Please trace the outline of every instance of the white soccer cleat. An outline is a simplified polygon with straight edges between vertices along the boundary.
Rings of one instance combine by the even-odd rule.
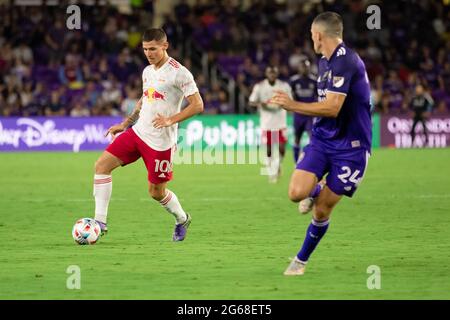
[[[276,175],[269,175],[268,181],[270,182],[268,183],[276,184],[278,181],[278,176]]]
[[[287,269],[285,270],[284,275],[289,276],[296,276],[303,275],[305,271],[306,265],[306,264],[302,262],[296,257],[291,261],[291,262]]]
[[[309,197],[299,202],[298,211],[303,215],[308,213],[312,210],[314,203],[314,199],[311,197]]]

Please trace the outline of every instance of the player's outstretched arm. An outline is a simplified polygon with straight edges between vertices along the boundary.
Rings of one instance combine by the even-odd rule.
[[[264,102],[249,102],[249,106],[257,108],[260,108],[267,111],[272,112],[277,111],[268,107],[268,103]]]
[[[319,102],[309,103],[297,102],[290,98],[286,92],[276,90],[274,96],[271,100],[271,103],[276,104],[285,109],[291,111],[311,116],[330,117],[336,118],[345,100],[346,95],[332,92],[327,92],[325,100]]]
[[[135,107],[129,116],[121,123],[110,127],[107,131],[105,135],[106,137],[109,133],[110,134],[114,137],[116,134],[126,130],[127,127],[135,123],[139,117],[139,114],[142,107],[142,96],[141,99],[137,102]]]
[[[154,128],[161,128],[170,126],[187,119],[197,114],[202,112],[204,109],[203,101],[199,93],[197,92],[185,98],[188,100],[188,105],[180,112],[169,117],[166,117],[160,114],[159,114],[152,120]]]

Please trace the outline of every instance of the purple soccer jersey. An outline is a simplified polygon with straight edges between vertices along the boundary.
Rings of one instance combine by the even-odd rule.
[[[342,43],[336,48],[329,61],[324,56],[319,62],[319,68],[318,89],[319,101],[325,100],[327,91],[346,95],[342,108],[336,118],[326,117],[316,117],[313,125],[311,142],[304,150],[304,155],[298,162],[296,168],[314,173],[320,181],[327,173],[326,184],[334,193],[351,197],[361,182],[365,172],[371,148],[372,128],[370,110],[370,88],[364,64],[357,54]]]
[[[309,103],[317,101],[317,79],[311,75],[309,76],[295,75],[290,78],[290,83],[293,93],[294,99],[297,101]],[[310,131],[312,123],[312,117],[304,115],[298,113],[294,113],[294,127],[295,131]]]
[[[371,148],[372,130],[370,107],[370,86],[364,63],[355,52],[341,43],[335,50],[329,61],[323,56],[319,61],[319,77],[317,81],[319,101],[324,100],[327,92],[332,92],[347,95],[337,118],[325,117],[316,117],[313,125],[312,134],[312,143],[322,147],[329,152],[337,151],[352,150],[356,148],[362,148],[370,152]]]

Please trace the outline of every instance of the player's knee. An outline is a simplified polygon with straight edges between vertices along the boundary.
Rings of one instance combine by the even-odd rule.
[[[149,188],[149,193],[150,195],[153,199],[158,201],[162,200],[165,196],[165,189],[163,189],[157,188],[152,185]]]
[[[111,172],[111,170],[107,165],[102,159],[98,159],[95,163],[94,169],[96,174],[110,174]]]
[[[333,207],[334,206],[330,206],[323,203],[317,203],[314,208],[314,218],[320,221],[323,220],[328,219],[332,211]]]
[[[294,202],[298,202],[308,197],[310,193],[303,188],[301,187],[290,187],[288,193],[289,199]]]

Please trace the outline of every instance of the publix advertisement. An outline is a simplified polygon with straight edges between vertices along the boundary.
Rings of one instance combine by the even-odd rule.
[[[110,142],[112,138],[103,136],[107,129],[112,125],[122,121],[122,117],[89,117],[83,118],[61,117],[18,117],[0,118],[0,152],[21,151],[65,151],[74,152],[94,150],[103,150]],[[222,146],[226,148],[256,148],[260,143],[259,115],[198,115],[180,124],[178,138],[178,150]],[[450,116],[436,116],[429,118],[426,124],[428,135],[427,141],[420,123],[416,128],[416,138],[413,146],[411,140],[410,133],[412,125],[412,119],[403,116],[375,115],[373,117],[373,147],[407,148],[412,147],[446,147],[450,145]],[[288,120],[288,135],[289,145],[293,142],[292,116]],[[300,144],[304,145],[308,143],[309,137],[305,134]]]

